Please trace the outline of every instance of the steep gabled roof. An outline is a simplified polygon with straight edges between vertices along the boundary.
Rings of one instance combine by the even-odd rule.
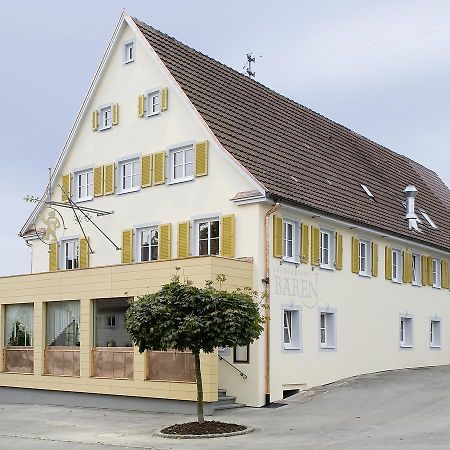
[[[133,20],[225,149],[253,175],[268,191],[267,196],[303,207],[324,212],[330,215],[418,241],[443,249],[450,250],[450,191],[435,173],[406,157],[398,154],[303,106],[273,91],[259,83],[200,53],[138,20]],[[427,212],[439,228],[434,230],[424,219],[420,226],[421,232],[409,231],[405,217],[403,188],[411,184],[417,187],[416,205]],[[371,199],[360,185],[365,184],[375,196]]]

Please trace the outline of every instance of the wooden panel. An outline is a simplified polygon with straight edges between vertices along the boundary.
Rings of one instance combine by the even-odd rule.
[[[45,362],[44,373],[48,375],[63,376],[79,376],[80,372],[80,351],[78,347],[50,347],[45,350]]]
[[[133,364],[134,366],[134,350],[130,347],[97,347],[92,350],[92,374],[94,377],[115,379],[133,379],[134,373]]]
[[[188,383],[192,383],[195,382],[195,371],[194,358],[191,352],[179,352],[172,350],[165,352],[161,352],[155,351],[147,353],[147,380],[157,381],[176,381]]]
[[[32,374],[34,370],[34,351],[33,347],[8,347],[4,349],[4,368],[5,372],[16,373],[28,374]]]

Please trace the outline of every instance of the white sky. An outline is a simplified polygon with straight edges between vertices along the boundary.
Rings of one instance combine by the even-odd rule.
[[[17,234],[30,213],[30,205],[21,201],[26,194],[41,195],[48,178],[48,168],[54,165],[123,7],[132,15],[239,71],[244,66],[246,52],[251,51],[257,56],[256,77],[258,81],[312,109],[398,152],[406,155],[434,170],[450,186],[450,167],[448,147],[450,136],[450,0],[339,0],[257,0],[230,0],[223,2],[196,0],[167,0],[160,2],[121,0],[64,2],[60,1],[0,0],[0,43],[1,65],[0,152],[2,159],[0,182],[0,197],[3,210],[0,219],[0,275],[28,272],[30,267],[29,250]]]

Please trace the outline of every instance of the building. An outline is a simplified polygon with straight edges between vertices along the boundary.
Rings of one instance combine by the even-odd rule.
[[[26,392],[103,394],[97,398],[139,402],[143,397],[156,408],[166,408],[169,403],[181,409],[195,399],[191,355],[167,352],[137,353],[123,329],[123,315],[129,299],[157,289],[177,272],[199,284],[225,273],[227,289],[248,286],[262,294],[269,319],[263,337],[248,348],[220,349],[215,354],[202,356],[206,400],[211,406],[222,388],[246,405],[261,406],[300,390],[358,374],[398,368],[450,364],[450,301],[448,260],[450,256],[450,191],[434,172],[401,155],[395,153],[310,110],[123,13],[52,174],[51,184],[20,233],[32,250],[32,274],[0,278],[2,369],[0,385],[6,388],[29,388]]]

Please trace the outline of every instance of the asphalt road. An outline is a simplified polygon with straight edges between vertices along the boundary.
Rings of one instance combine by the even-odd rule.
[[[5,450],[39,449],[96,450],[135,448],[170,449],[341,449],[450,449],[450,365],[432,368],[413,369],[373,374],[349,379],[298,394],[284,401],[285,405],[275,409],[267,408],[248,408],[215,414],[214,419],[246,424],[257,429],[248,435],[227,438],[186,440],[165,439],[154,436],[154,432],[170,424],[193,420],[193,416],[171,414],[116,411],[87,408],[67,408],[54,406],[2,404],[0,398],[0,449]]]

